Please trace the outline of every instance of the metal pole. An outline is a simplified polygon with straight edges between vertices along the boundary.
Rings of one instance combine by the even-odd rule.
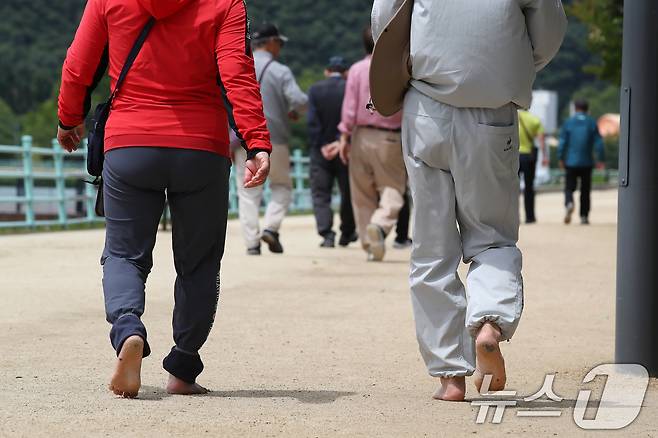
[[[22,137],[23,157],[23,173],[24,188],[25,222],[28,227],[35,227],[34,196],[33,160],[32,149],[32,137],[27,135]]]
[[[57,139],[52,139],[52,146],[54,151],[53,160],[54,158],[55,175],[56,179],[55,181],[57,202],[58,218],[59,225],[65,226],[67,221],[66,196],[66,184],[64,172],[64,151]]]
[[[654,0],[634,0],[625,2],[621,109],[622,113],[622,124],[620,147],[617,279],[616,363],[637,363],[645,366],[652,377],[658,377],[658,132],[658,119],[656,109],[658,102],[658,40],[656,30],[658,19],[658,2]]]

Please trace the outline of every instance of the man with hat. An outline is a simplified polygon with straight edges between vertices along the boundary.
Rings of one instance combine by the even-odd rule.
[[[323,239],[320,246],[326,248],[334,248],[336,235],[333,229],[333,213],[331,203],[334,184],[337,180],[341,196],[340,211],[341,223],[339,245],[344,247],[357,240],[354,217],[351,203],[348,168],[339,158],[338,126],[341,118],[341,111],[345,90],[347,65],[343,57],[335,56],[330,59],[324,72],[325,78],[312,86],[309,90],[308,128],[311,166],[310,171],[310,180],[313,204],[318,233]]]
[[[403,152],[414,204],[414,228],[410,278],[412,301],[421,353],[431,376],[442,378],[434,398],[459,402],[465,398],[465,377],[476,373],[475,383],[478,390],[502,391],[506,382],[505,365],[498,343],[511,339],[516,329],[523,309],[522,255],[517,246],[519,223],[519,131],[516,109],[530,107],[535,72],[546,66],[558,51],[566,30],[567,20],[560,0],[508,0],[504,2],[485,0],[375,0],[372,17],[374,34],[377,41],[372,63],[371,83],[373,103],[381,114],[391,114],[403,107]],[[456,272],[462,259],[471,266],[464,285]]]
[[[263,195],[263,187],[244,188],[241,182],[245,172],[246,154],[241,148],[236,149],[235,157],[239,204],[239,216],[248,255],[261,255],[260,240],[264,241],[272,253],[283,253],[283,248],[279,238],[279,230],[292,200],[292,180],[290,174],[290,158],[289,145],[290,131],[289,120],[297,120],[299,112],[303,110],[307,103],[307,97],[299,87],[290,68],[280,63],[276,60],[288,38],[280,34],[278,28],[271,24],[265,24],[251,35],[256,74],[260,87],[266,119],[272,142],[271,165],[269,180],[271,195],[265,214],[264,223],[264,231],[260,234],[259,213]]]

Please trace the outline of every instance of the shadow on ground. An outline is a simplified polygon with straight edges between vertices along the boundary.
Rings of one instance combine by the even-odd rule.
[[[302,403],[313,404],[319,404],[334,403],[338,398],[352,396],[358,394],[354,392],[323,390],[270,390],[264,389],[260,390],[254,389],[249,389],[245,390],[211,391],[207,394],[195,397],[239,398],[255,398],[259,399],[272,398],[293,398]],[[171,396],[162,388],[151,386],[142,386],[139,396],[139,400],[152,401],[158,401]]]

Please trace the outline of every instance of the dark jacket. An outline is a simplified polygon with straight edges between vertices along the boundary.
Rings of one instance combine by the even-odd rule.
[[[340,76],[332,76],[313,85],[309,90],[308,125],[311,158],[320,156],[320,150],[322,146],[336,141],[339,137],[338,126],[341,120],[341,112],[345,89],[345,85],[346,81]]]
[[[591,117],[583,113],[578,113],[567,120],[561,128],[558,155],[559,159],[563,161],[567,167],[594,167],[594,152],[596,152],[597,159],[601,162],[605,161],[604,145],[595,120]]]

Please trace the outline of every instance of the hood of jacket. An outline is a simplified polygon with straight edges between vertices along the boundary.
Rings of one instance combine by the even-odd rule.
[[[145,8],[153,17],[159,20],[171,16],[193,0],[138,0],[141,6]]]

